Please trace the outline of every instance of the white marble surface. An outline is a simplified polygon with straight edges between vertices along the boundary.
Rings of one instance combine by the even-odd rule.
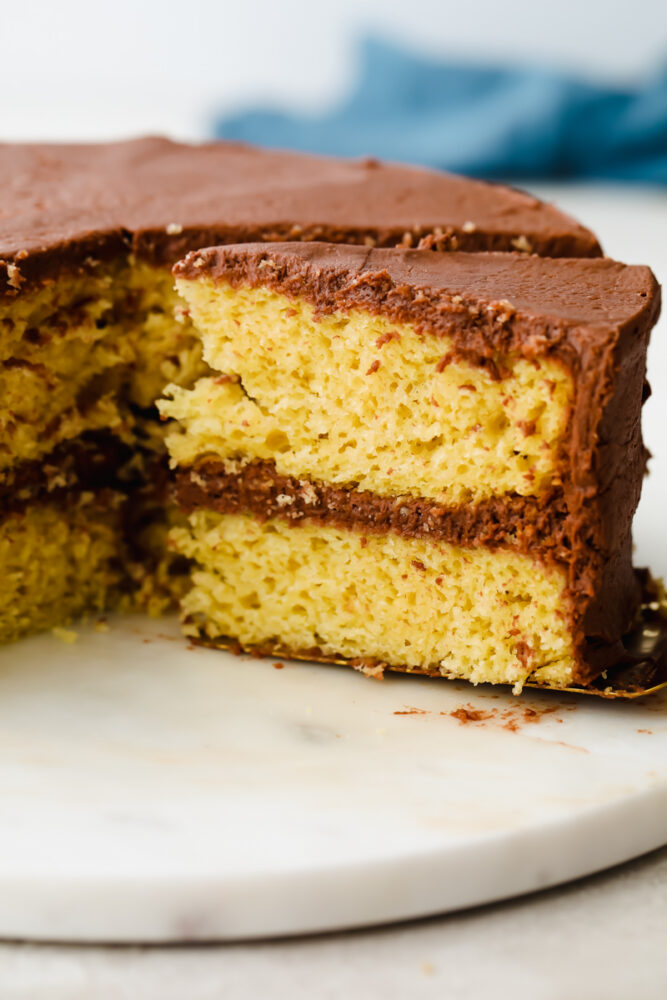
[[[118,942],[214,940],[338,929],[432,914],[543,888],[615,864],[664,844],[667,827],[667,696],[631,704],[534,691],[515,699],[509,690],[394,676],[379,682],[340,667],[260,660],[185,645],[175,620],[111,619],[108,633],[82,625],[73,645],[49,635],[36,636],[0,651],[0,936],[53,940]]]

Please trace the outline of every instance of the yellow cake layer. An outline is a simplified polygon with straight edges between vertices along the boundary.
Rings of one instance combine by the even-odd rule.
[[[36,502],[23,511],[6,514],[0,524],[0,641],[14,640],[24,634],[65,624],[85,611],[100,612],[117,600],[124,573],[121,567],[124,556],[119,505],[98,505],[92,495],[85,495],[65,508],[59,504]]]
[[[106,492],[102,500],[90,492],[72,496],[64,503],[38,499],[21,510],[3,514],[0,525],[0,642],[11,641],[25,634],[67,624],[81,614],[116,609],[142,611],[153,616],[175,609],[188,584],[185,561],[167,545],[167,533],[176,526],[185,525],[185,518],[174,506],[138,496],[132,497],[130,513],[125,495]]]
[[[570,374],[554,360],[546,358],[537,363],[512,356],[498,359],[510,370],[508,376],[496,381],[483,369],[463,361],[441,362],[452,346],[450,338],[418,333],[414,327],[361,311],[316,317],[311,306],[263,288],[239,288],[204,279],[176,282],[203,339],[204,358],[217,374],[200,380],[192,390],[169,387],[170,401],[161,403],[161,412],[180,423],[167,439],[174,464],[191,464],[200,456],[212,454],[231,460],[271,459],[280,473],[336,483],[352,482],[379,495],[412,494],[454,504],[501,494],[537,495],[557,479],[559,457],[573,390]]]
[[[158,498],[153,499],[135,496],[129,500],[130,513],[126,514],[125,525],[131,552],[124,566],[127,575],[126,592],[123,596],[122,606],[124,611],[130,609],[144,612],[154,617],[176,609],[189,584],[189,566],[186,560],[167,543],[170,531],[187,523],[185,515],[173,504]]]
[[[464,678],[473,682],[510,683],[518,688],[531,676],[563,687],[572,681],[575,660],[568,627],[565,570],[545,567],[527,556],[502,550],[470,549],[391,534],[362,536],[354,531],[313,524],[291,525],[277,518],[262,523],[249,516],[200,511],[190,515],[188,527],[172,531],[172,545],[195,562],[191,589],[182,602],[187,632],[212,640],[230,636],[246,646],[276,644],[296,652],[317,646],[329,657],[373,658],[393,666],[439,669],[444,676]]]
[[[124,306],[126,339],[132,353],[132,363],[129,375],[129,399],[141,407],[153,406],[167,384],[174,383],[180,386],[192,386],[197,378],[209,371],[202,359],[202,342],[188,315],[185,304],[176,291],[170,270],[157,268],[141,262],[133,262],[126,277],[128,295]]]
[[[136,420],[129,404],[150,407],[168,382],[190,386],[206,369],[201,360],[201,344],[183,310],[174,316],[177,298],[169,272],[139,264],[132,268],[120,263],[101,266],[92,275],[68,277],[0,304],[0,469],[45,456],[59,444],[90,430],[112,429],[121,436],[132,437]]]

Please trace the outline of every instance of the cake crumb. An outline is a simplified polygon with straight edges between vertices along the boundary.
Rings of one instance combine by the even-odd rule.
[[[109,626],[106,618],[98,618],[94,624],[94,631],[100,633],[105,633],[109,631]]]
[[[460,707],[447,713],[440,714],[447,714],[456,719],[462,724],[484,722],[492,718],[492,713],[479,709],[475,709],[472,705],[468,704]]]
[[[52,634],[58,639],[68,644],[72,644],[78,639],[78,634],[76,631],[60,626],[56,626],[51,629]]]
[[[170,222],[166,227],[166,231],[167,235],[180,235],[183,231],[183,226],[180,224],[174,222]]]
[[[532,245],[525,235],[521,235],[511,240],[511,244],[516,250],[527,253],[532,253],[533,249]]]
[[[465,221],[461,227],[463,232],[468,234],[476,232],[476,224],[472,221]]]
[[[17,265],[13,263],[7,263],[7,269],[8,283],[10,287],[14,288],[15,290],[19,290],[24,280]]]
[[[386,664],[379,662],[374,662],[363,658],[351,661],[351,666],[356,670],[362,673],[367,677],[377,680],[383,680]]]
[[[273,668],[279,670],[284,668],[284,664],[282,662],[278,661],[273,663]]]
[[[312,484],[307,482],[301,482],[301,495],[304,502],[310,505],[313,505],[317,503],[318,496],[316,491]]]

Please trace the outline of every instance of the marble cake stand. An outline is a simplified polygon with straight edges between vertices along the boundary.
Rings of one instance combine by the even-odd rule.
[[[398,676],[375,682],[344,668],[248,659],[185,645],[174,620],[112,619],[107,633],[84,627],[71,645],[48,634],[0,650],[0,937],[119,942],[218,940],[319,931],[427,915],[540,889],[631,858],[667,841],[667,698],[661,695],[633,704],[530,692],[518,700],[507,692]]]

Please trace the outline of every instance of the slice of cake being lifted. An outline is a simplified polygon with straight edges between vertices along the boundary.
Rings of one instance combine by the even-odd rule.
[[[190,389],[172,387],[161,413],[176,420],[168,440],[173,465],[178,467],[176,493],[190,524],[173,532],[173,545],[196,564],[183,610],[189,632],[209,643],[345,662],[373,671],[385,667],[497,683],[585,684],[619,659],[622,637],[638,615],[640,594],[631,562],[631,523],[646,465],[640,422],[648,335],[659,313],[659,288],[650,270],[603,259],[553,260],[516,254],[472,254],[297,244],[224,246],[191,254],[175,268],[178,287],[202,336],[205,359],[214,371]]]

